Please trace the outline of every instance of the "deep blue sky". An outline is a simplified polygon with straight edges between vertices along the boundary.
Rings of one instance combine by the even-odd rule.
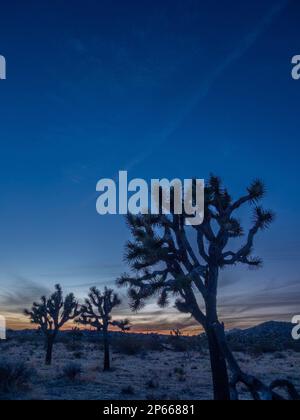
[[[222,314],[225,320],[243,325],[267,319],[290,319],[300,309],[299,254],[300,212],[299,183],[299,116],[300,82],[291,78],[291,57],[300,53],[299,36],[300,5],[297,0],[234,1],[230,0],[146,0],[20,1],[2,3],[0,19],[0,53],[7,59],[7,81],[0,81],[1,133],[0,174],[1,178],[0,237],[0,310],[9,316],[11,326],[18,320],[22,308],[58,282],[82,298],[90,285],[111,284],[125,268],[122,262],[123,245],[129,236],[123,219],[117,216],[101,217],[95,211],[95,184],[101,177],[113,177],[118,170],[129,169],[129,177],[154,178],[163,177],[206,178],[211,171],[221,176],[235,196],[241,193],[253,178],[262,177],[268,186],[266,205],[277,212],[277,220],[271,230],[258,237],[257,253],[265,259],[264,269],[256,272],[237,270],[224,272],[221,291]],[[151,305],[134,319],[140,324],[147,322],[149,328],[169,328],[175,323],[189,325],[190,321],[170,309],[170,316]],[[124,303],[122,314],[129,311]]]

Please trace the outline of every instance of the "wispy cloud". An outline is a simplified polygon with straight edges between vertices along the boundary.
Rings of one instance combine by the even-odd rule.
[[[49,294],[49,289],[43,285],[39,284],[32,280],[27,278],[20,275],[13,275],[11,279],[11,284],[9,291],[5,289],[1,288],[0,293],[0,311],[3,313],[9,313],[14,314],[23,312],[24,308],[29,307],[34,301],[39,300],[41,296]]]
[[[280,281],[270,280],[267,288],[265,282],[260,286],[240,288],[243,284],[243,280],[236,278],[231,282],[229,277],[222,280],[228,285],[222,288],[219,299],[219,307],[220,319],[225,322],[227,328],[246,328],[270,320],[283,320],[290,321],[293,315],[299,313],[300,291],[300,280]],[[149,332],[153,331],[166,333],[175,328],[179,328],[186,332],[195,333],[202,331],[201,326],[189,315],[181,314],[171,305],[164,309],[158,308],[153,299],[143,310],[137,313],[131,313],[125,291],[118,291],[122,299],[122,305],[115,309],[114,318],[130,318],[134,332]],[[49,289],[21,276],[14,276],[14,288],[9,292],[0,290],[0,312],[6,314],[9,326],[18,328],[29,326],[22,315],[23,309],[30,306],[34,300],[38,300],[42,294],[49,294]],[[85,284],[86,289],[94,284]],[[236,287],[239,283],[238,292]]]

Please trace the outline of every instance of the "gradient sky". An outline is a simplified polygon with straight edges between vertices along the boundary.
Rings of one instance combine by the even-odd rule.
[[[276,223],[258,238],[256,253],[265,259],[264,268],[255,272],[239,268],[223,272],[220,291],[221,314],[228,326],[246,326],[270,319],[289,320],[300,311],[299,251],[300,247],[299,142],[300,81],[291,79],[291,57],[300,53],[299,36],[300,5],[298,0],[253,0],[249,1],[217,0],[89,0],[68,2],[56,1],[18,1],[2,3],[0,19],[0,53],[7,59],[7,81],[0,81],[1,133],[0,169],[1,183],[0,230],[0,312],[8,317],[10,327],[28,326],[21,315],[22,310],[59,281],[66,291],[73,291],[82,299],[90,286],[113,285],[115,280],[126,268],[122,259],[124,243],[129,237],[123,218],[119,216],[98,216],[95,209],[96,196],[95,185],[100,178],[114,177],[119,170],[128,169],[130,178],[207,178],[210,172],[221,175],[234,196],[244,192],[251,179],[263,178],[269,188],[265,204],[277,212]],[[166,331],[178,325],[194,332],[195,322],[172,308],[162,311],[151,301],[147,308],[132,318],[136,330]],[[125,300],[117,315],[128,315],[129,311]],[[246,222],[247,211],[241,215]]]

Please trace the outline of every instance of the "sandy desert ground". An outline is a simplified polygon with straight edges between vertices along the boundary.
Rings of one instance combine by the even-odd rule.
[[[57,343],[54,350],[52,367],[44,366],[44,356],[43,343],[18,342],[13,340],[6,343],[2,343],[0,347],[2,362],[25,362],[32,375],[27,384],[20,389],[1,394],[0,399],[59,400],[129,400],[133,399],[154,400],[177,400],[188,399],[193,400],[212,399],[212,392],[209,360],[207,350],[186,352],[180,352],[166,349],[162,351],[149,351],[134,355],[123,354],[113,349],[112,354],[112,370],[104,373],[102,369],[102,360],[103,354],[99,344],[87,343],[82,344],[76,349],[65,343]],[[265,382],[269,383],[276,378],[286,378],[290,380],[300,389],[300,353],[290,350],[265,354],[236,353],[238,359],[244,370],[255,374]],[[70,379],[66,376],[65,367],[74,363],[81,368],[81,373]],[[242,390],[242,398],[246,399],[250,396]]]

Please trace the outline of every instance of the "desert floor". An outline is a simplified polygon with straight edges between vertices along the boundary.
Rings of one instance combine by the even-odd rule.
[[[32,372],[32,376],[27,386],[20,390],[1,395],[1,399],[66,400],[129,400],[133,399],[154,400],[166,399],[177,400],[189,399],[193,400],[212,399],[212,392],[209,360],[207,350],[202,353],[196,352],[176,352],[169,350],[159,351],[150,351],[145,354],[131,356],[118,353],[112,351],[112,370],[104,373],[102,369],[102,359],[103,355],[101,349],[92,344],[87,344],[79,352],[69,351],[63,343],[57,343],[54,349],[53,364],[50,368],[44,365],[44,352],[42,344],[18,343],[11,342],[1,345],[1,359],[10,362],[25,362]],[[292,351],[287,351],[260,355],[253,355],[242,353],[236,353],[238,360],[245,371],[254,374],[268,384],[276,378],[285,378],[291,380],[300,390],[300,354]],[[81,373],[74,379],[68,379],[63,371],[70,362],[81,366]],[[242,398],[247,399],[249,395],[242,389]]]

